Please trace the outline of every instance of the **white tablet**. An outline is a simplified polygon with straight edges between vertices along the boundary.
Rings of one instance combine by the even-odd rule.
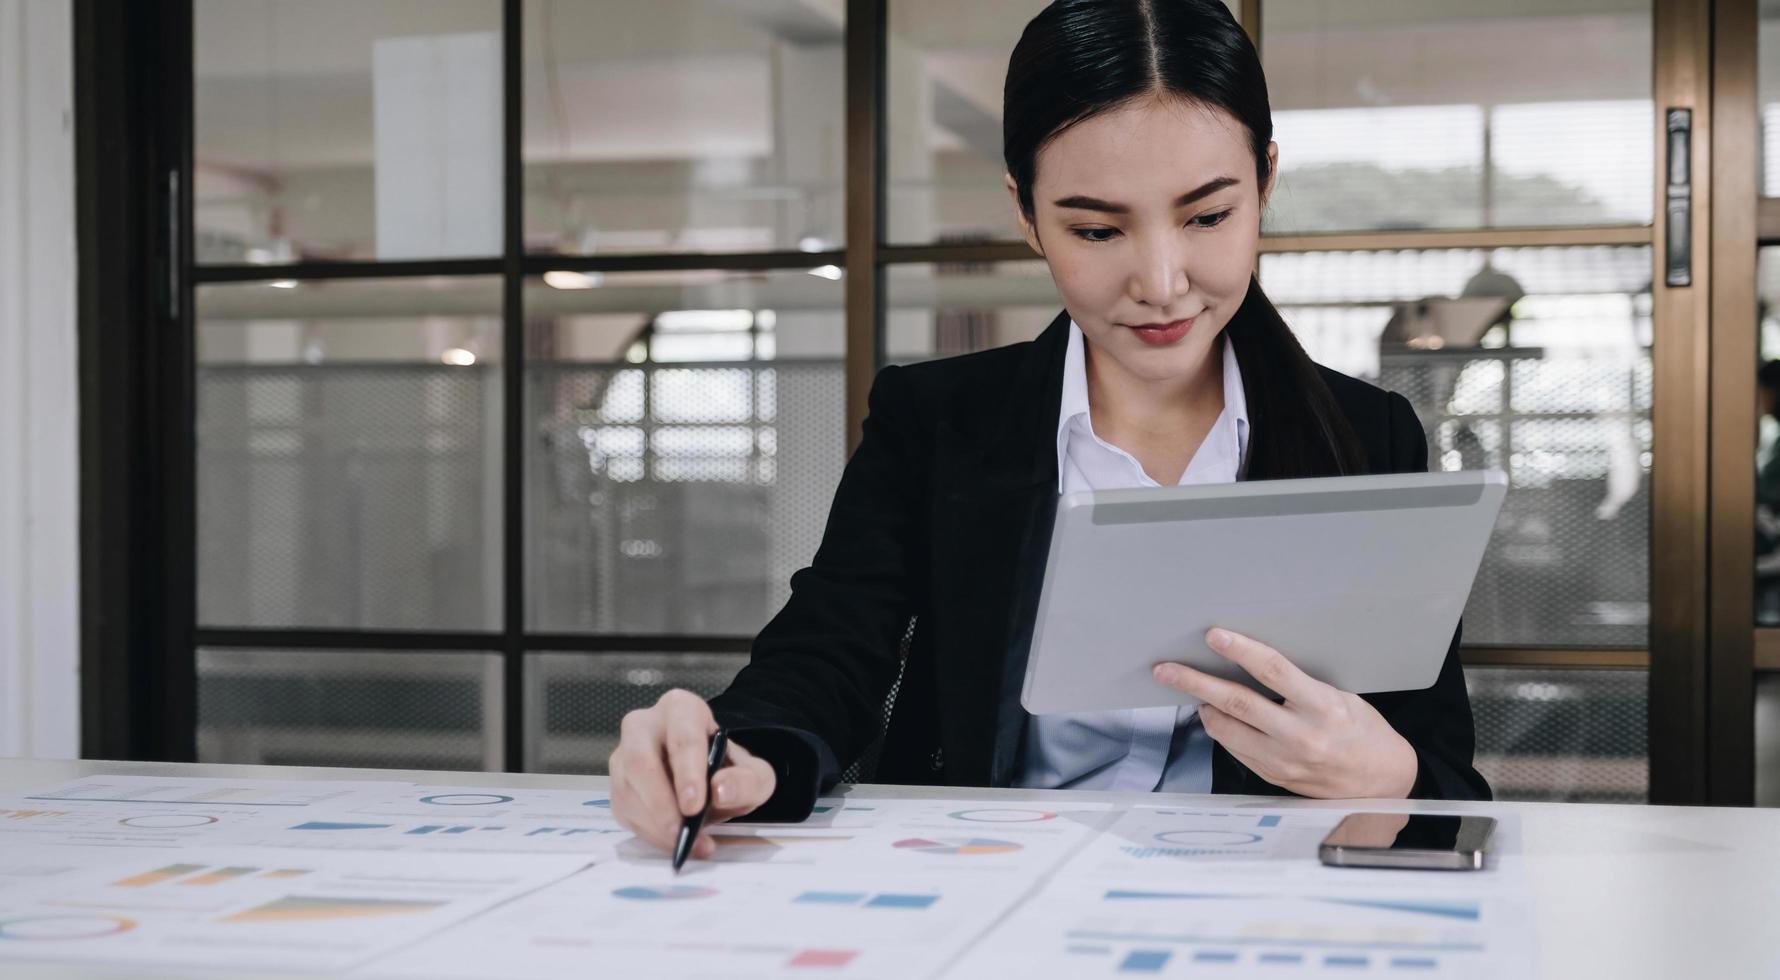
[[[1023,707],[1035,714],[1197,704],[1198,699],[1156,682],[1151,669],[1160,661],[1178,662],[1264,690],[1243,671],[1208,648],[1203,637],[1215,625],[1270,644],[1312,676],[1352,693],[1424,689],[1436,681],[1506,492],[1506,474],[1491,470],[1288,480],[1068,493],[1058,500],[1022,693]]]

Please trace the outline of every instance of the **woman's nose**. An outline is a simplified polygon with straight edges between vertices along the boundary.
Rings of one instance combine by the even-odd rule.
[[[1155,242],[1141,249],[1137,268],[1131,277],[1129,287],[1133,299],[1141,303],[1161,309],[1169,306],[1188,292],[1189,284],[1183,260],[1183,251],[1172,242]]]

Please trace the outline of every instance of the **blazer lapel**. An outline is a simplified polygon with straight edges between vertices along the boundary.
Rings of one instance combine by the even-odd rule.
[[[1007,389],[978,393],[974,409],[951,413],[938,427],[935,455],[933,567],[934,613],[949,620],[935,624],[943,647],[935,651],[942,726],[952,779],[961,784],[1005,785],[1009,781],[1027,715],[1017,702],[1056,497],[1056,424],[1069,317],[1064,312],[1029,346]]]

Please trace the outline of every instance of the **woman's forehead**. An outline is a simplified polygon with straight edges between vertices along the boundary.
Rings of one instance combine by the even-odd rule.
[[[1092,117],[1068,128],[1046,144],[1039,154],[1035,184],[1046,190],[1140,203],[1137,198],[1153,196],[1171,201],[1175,196],[1220,176],[1242,177],[1253,174],[1254,162],[1246,129],[1226,112],[1176,100],[1146,99]]]

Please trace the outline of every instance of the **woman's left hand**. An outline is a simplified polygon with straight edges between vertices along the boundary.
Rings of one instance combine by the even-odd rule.
[[[1364,699],[1309,677],[1278,651],[1249,637],[1216,628],[1206,634],[1211,649],[1237,664],[1268,689],[1285,698],[1278,704],[1242,684],[1218,678],[1181,664],[1159,663],[1153,671],[1157,681],[1204,700],[1198,712],[1206,733],[1252,771],[1270,783],[1303,796],[1321,798],[1406,798],[1414,785],[1419,765],[1415,749]]]

